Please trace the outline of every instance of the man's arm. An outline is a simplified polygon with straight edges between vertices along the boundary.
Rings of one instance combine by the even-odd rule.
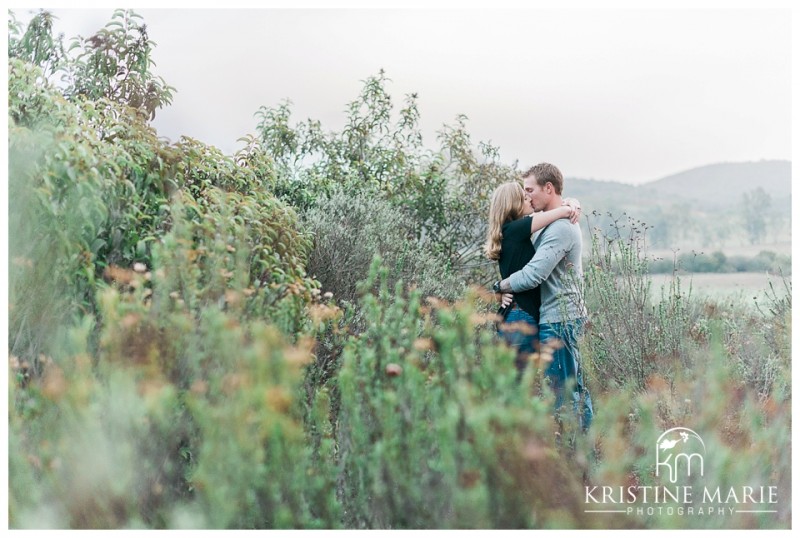
[[[573,245],[565,227],[558,226],[554,224],[544,231],[539,245],[533,258],[521,269],[500,282],[500,291],[505,292],[520,292],[535,288],[550,275],[559,262],[564,258]],[[565,223],[566,227],[570,225]]]

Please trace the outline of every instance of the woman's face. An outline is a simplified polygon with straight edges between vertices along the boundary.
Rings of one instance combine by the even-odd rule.
[[[527,193],[524,195],[523,210],[523,215],[529,215],[533,213],[534,212],[529,195]]]

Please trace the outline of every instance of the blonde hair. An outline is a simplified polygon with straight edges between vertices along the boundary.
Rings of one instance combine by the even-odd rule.
[[[489,212],[487,238],[484,248],[485,255],[491,260],[499,260],[502,248],[502,227],[504,223],[522,217],[524,209],[524,191],[516,181],[502,184],[496,188],[492,195]]]

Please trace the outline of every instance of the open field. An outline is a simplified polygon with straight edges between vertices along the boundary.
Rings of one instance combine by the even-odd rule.
[[[779,255],[790,255],[792,246],[790,238],[784,241],[752,245],[748,244],[736,245],[712,246],[704,247],[700,245],[688,246],[681,246],[677,251],[678,255],[693,252],[701,252],[709,254],[716,251],[720,251],[727,256],[738,256],[753,257],[757,255],[762,251],[772,251]],[[648,249],[647,253],[649,257],[657,257],[671,259],[674,253],[672,249]]]
[[[696,297],[706,297],[719,300],[724,298],[728,298],[752,305],[755,297],[762,303],[771,282],[775,289],[780,295],[783,291],[784,285],[781,276],[762,273],[695,273],[691,274],[679,275],[682,290],[687,293],[691,284],[691,296]],[[653,275],[653,292],[655,297],[659,296],[662,285],[667,286],[672,275]],[[787,277],[787,282],[791,285],[791,277]]]

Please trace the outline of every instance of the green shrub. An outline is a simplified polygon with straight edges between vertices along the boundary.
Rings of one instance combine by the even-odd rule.
[[[656,372],[690,366],[686,352],[694,344],[686,338],[692,325],[688,306],[689,296],[682,290],[679,278],[672,279],[666,288],[662,288],[660,300],[654,302],[646,252],[645,228],[631,219],[627,224],[616,220],[610,230],[594,229],[590,256],[585,268],[585,297],[590,316],[585,347],[589,350],[586,355],[587,369],[594,380],[604,389],[631,385],[641,390],[645,388],[648,378]]]
[[[151,57],[155,44],[149,39],[146,26],[141,21],[142,17],[133,11],[118,9],[113,12],[111,21],[88,38],[74,37],[69,47],[65,49],[62,35],[54,36],[52,32],[53,14],[42,10],[33,17],[23,33],[12,12],[9,22],[9,58],[18,59],[42,68],[42,79],[61,78],[64,96],[73,102],[88,101],[108,101],[126,107],[142,118],[154,118],[156,110],[170,103],[174,89],[150,70],[155,65]]]
[[[11,351],[36,366],[40,352],[48,353],[45,343],[62,319],[94,312],[95,289],[101,278],[112,278],[115,267],[130,268],[137,264],[152,268],[152,249],[174,225],[174,200],[181,201],[194,228],[189,239],[198,243],[189,263],[197,263],[209,284],[235,255],[229,238],[236,235],[246,246],[249,315],[283,317],[275,322],[289,333],[295,331],[303,306],[318,285],[305,275],[306,257],[310,247],[309,237],[297,229],[295,212],[258,186],[268,180],[269,164],[262,159],[252,169],[213,148],[187,138],[172,147],[160,141],[142,116],[106,100],[69,102],[39,77],[40,72],[14,59],[9,66],[10,103],[9,194],[15,202],[10,209],[10,225],[17,231],[10,240],[10,299],[16,307],[10,317]],[[214,242],[220,255],[209,258],[210,242]],[[295,296],[291,309],[283,298]]]
[[[12,377],[18,381],[11,394],[9,444],[27,457],[12,459],[14,468],[10,499],[12,527],[100,528],[193,526],[219,528],[336,527],[340,517],[334,495],[334,471],[319,455],[313,459],[303,420],[302,383],[305,365],[313,359],[308,344],[291,345],[276,327],[247,313],[256,303],[256,312],[265,313],[258,291],[249,296],[249,257],[242,234],[224,237],[237,228],[224,220],[225,210],[216,214],[218,221],[209,242],[178,206],[173,227],[155,249],[153,270],[142,272],[116,268],[113,286],[100,285],[96,317],[85,316],[80,327],[63,323],[60,334],[52,335],[54,354],[40,358],[44,374],[26,377],[24,359],[12,357]],[[289,318],[296,294],[269,305]],[[205,246],[210,261],[187,262]],[[239,257],[225,259],[231,245]]]
[[[339,466],[339,495],[344,513],[343,525],[348,528],[521,528],[533,526],[589,525],[578,508],[578,499],[569,490],[580,491],[581,466],[559,452],[551,413],[552,397],[536,398],[540,379],[532,366],[522,383],[517,383],[513,352],[498,343],[488,317],[476,311],[478,296],[471,292],[453,306],[434,298],[423,302],[419,290],[406,294],[399,283],[392,294],[388,287],[388,271],[374,265],[370,278],[379,280],[378,290],[362,298],[367,325],[364,331],[348,340],[342,353],[342,367],[335,381],[341,399],[337,414],[333,419]],[[370,280],[361,289],[374,290]]]
[[[382,199],[369,194],[348,194],[337,191],[331,198],[321,202],[305,214],[305,225],[314,238],[314,245],[309,258],[307,269],[310,275],[320,281],[323,290],[331,292],[336,299],[355,303],[357,299],[356,287],[358,283],[366,278],[374,255],[380,256],[389,271],[390,286],[399,281],[418,287],[423,294],[453,299],[463,294],[464,284],[454,273],[448,259],[414,237],[412,218]]]
[[[477,152],[466,129],[466,116],[458,115],[454,125],[445,125],[438,134],[438,149],[434,151],[423,148],[415,93],[405,97],[402,108],[395,112],[392,98],[387,89],[389,81],[383,71],[365,80],[360,95],[347,106],[346,126],[340,131],[324,131],[318,121],[311,120],[290,126],[291,109],[288,101],[273,107],[262,107],[257,113],[259,120],[257,137],[245,138],[246,146],[241,157],[257,161],[259,154],[274,158],[274,176],[268,182],[268,188],[303,214],[327,205],[336,192],[357,197],[373,197],[384,201],[403,214],[408,241],[422,245],[429,252],[435,252],[462,280],[473,283],[489,281],[495,276],[495,264],[484,260],[481,246],[485,238],[487,206],[493,188],[500,183],[519,179],[514,168],[499,163],[499,150],[487,143],[478,143]]]

